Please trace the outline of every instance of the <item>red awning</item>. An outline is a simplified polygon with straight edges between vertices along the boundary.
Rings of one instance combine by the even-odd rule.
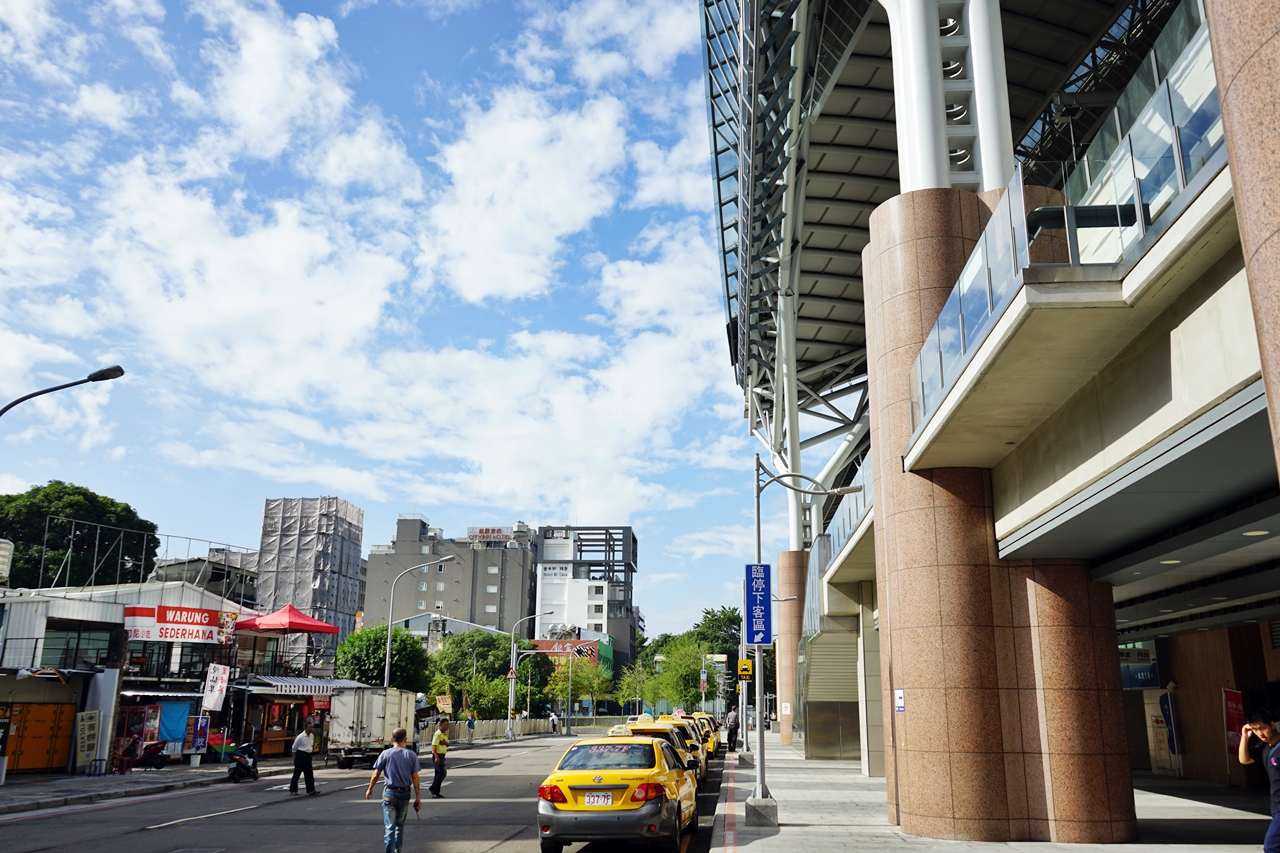
[[[287,605],[281,609],[268,615],[236,620],[236,631],[251,631],[289,633],[339,633],[338,627],[306,615],[291,605]]]

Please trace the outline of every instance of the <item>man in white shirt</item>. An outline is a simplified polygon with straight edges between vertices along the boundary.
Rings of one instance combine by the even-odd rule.
[[[292,797],[298,795],[298,782],[300,776],[305,776],[305,784],[308,795],[314,795],[318,793],[315,786],[312,761],[312,755],[314,748],[313,721],[309,719],[305,722],[303,732],[299,733],[293,743],[294,772],[290,783],[289,792]]]

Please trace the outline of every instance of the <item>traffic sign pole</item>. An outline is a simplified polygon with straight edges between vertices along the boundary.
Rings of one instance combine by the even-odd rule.
[[[763,565],[761,523],[761,504],[760,457],[756,453],[753,474],[755,535],[756,541],[755,564],[747,568],[747,598],[754,608],[757,602],[763,602],[765,621],[758,629],[752,613],[748,613],[748,644],[755,644],[755,692],[757,752],[756,783],[752,796],[756,800],[771,799],[766,782],[766,766],[764,750],[763,654],[759,639],[764,639],[764,632],[768,634],[767,642],[772,643],[771,617],[772,613],[771,576],[770,566]],[[758,572],[758,577],[763,579],[764,587],[761,591],[752,588],[752,568],[763,570]],[[763,593],[762,599],[754,597],[752,593]]]

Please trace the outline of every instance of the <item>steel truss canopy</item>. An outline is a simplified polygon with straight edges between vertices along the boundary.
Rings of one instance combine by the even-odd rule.
[[[891,44],[887,13],[875,0],[702,0],[703,41],[729,351],[750,426],[783,469],[798,470],[798,451],[858,431],[860,441],[843,444],[822,475],[826,485],[851,475],[866,447],[865,389],[867,356],[861,252],[869,241],[869,216],[876,206],[900,192]],[[1000,0],[1014,150],[1027,168],[1040,161],[1074,160],[1096,133],[1103,117],[1176,6],[1173,0]],[[978,189],[966,81],[960,73],[944,82],[953,186]],[[954,35],[965,4],[939,0],[942,74],[951,78],[951,65],[964,62],[965,39]],[[1061,185],[1060,164],[1038,164],[1038,184]],[[814,435],[799,435],[797,412],[806,413],[806,429],[825,423]]]

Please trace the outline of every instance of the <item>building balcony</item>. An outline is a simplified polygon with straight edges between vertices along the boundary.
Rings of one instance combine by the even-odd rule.
[[[907,471],[940,467],[993,467],[1128,345],[1239,239],[1208,34],[1194,2],[1184,2],[1081,161],[1060,165],[1064,191],[1024,186],[1022,167],[1015,173],[923,346],[913,369],[913,435],[903,455]]]

